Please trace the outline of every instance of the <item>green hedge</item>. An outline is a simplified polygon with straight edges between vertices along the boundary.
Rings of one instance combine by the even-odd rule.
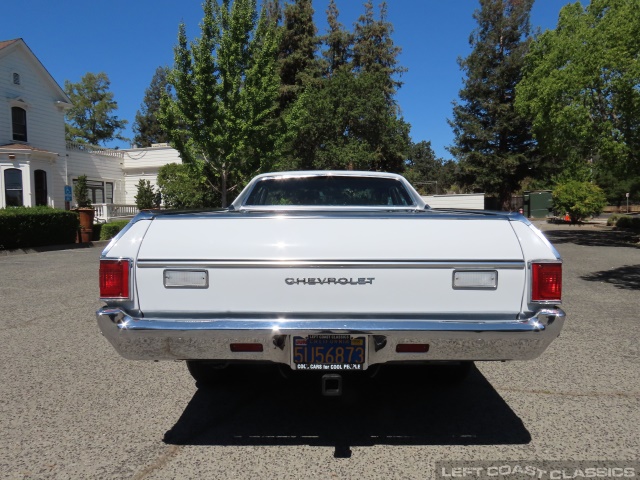
[[[617,227],[635,230],[640,230],[640,217],[635,217],[622,215],[617,218],[616,225]]]
[[[44,207],[10,207],[6,209],[0,209],[0,249],[10,249],[74,243],[79,226],[79,221],[77,213]]]
[[[109,240],[118,234],[129,222],[128,220],[119,220],[110,223],[102,224],[100,228],[99,237],[100,240]]]

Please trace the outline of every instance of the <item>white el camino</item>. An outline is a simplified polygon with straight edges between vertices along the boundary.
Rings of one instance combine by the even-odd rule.
[[[230,363],[268,363],[278,365],[282,371],[323,371],[324,394],[339,394],[344,371],[372,372],[382,364],[432,363],[454,379],[462,378],[474,361],[530,360],[538,357],[559,334],[566,316],[560,307],[562,262],[557,251],[537,228],[518,213],[430,209],[403,176],[384,173],[333,171],[269,173],[254,178],[227,210],[184,212],[142,212],[104,249],[100,262],[100,298],[106,305],[97,312],[98,327],[124,358],[146,360],[185,360],[192,375],[201,383],[214,382]]]

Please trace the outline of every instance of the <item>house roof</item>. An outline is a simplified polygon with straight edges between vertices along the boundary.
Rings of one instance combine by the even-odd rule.
[[[33,152],[44,153],[57,156],[57,153],[46,150],[33,147],[23,144],[12,143],[10,144],[6,144],[0,145],[0,151],[29,151]]]
[[[20,39],[14,39],[12,40],[0,41],[0,50],[18,41]]]
[[[64,91],[32,51],[27,45],[22,38],[20,38],[9,40],[0,40],[0,61],[3,56],[13,50],[18,49],[22,50],[27,56],[35,68],[44,78],[59,98],[60,102],[71,105],[71,101]]]

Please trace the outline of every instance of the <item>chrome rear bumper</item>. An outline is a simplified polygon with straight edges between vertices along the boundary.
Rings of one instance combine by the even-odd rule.
[[[104,307],[96,312],[99,327],[106,338],[123,357],[136,360],[180,360],[203,359],[230,361],[259,361],[291,364],[290,338],[295,335],[302,336],[313,334],[353,334],[366,335],[368,340],[368,365],[400,361],[509,360],[528,360],[538,357],[559,334],[566,315],[560,308],[543,309],[523,319],[508,319],[501,315],[493,316],[434,317],[408,316],[394,317],[364,316],[336,317],[259,315],[231,316],[212,316],[200,318],[137,318],[118,308]],[[429,350],[425,353],[396,353],[398,343],[429,343]],[[230,343],[262,343],[263,352],[231,352]]]

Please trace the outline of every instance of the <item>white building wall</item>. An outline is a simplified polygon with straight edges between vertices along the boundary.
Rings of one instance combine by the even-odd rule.
[[[137,186],[140,180],[148,180],[155,189],[157,186],[157,177],[160,167],[172,163],[182,163],[180,156],[178,151],[166,145],[144,148],[138,148],[122,150],[124,157],[124,162],[123,166],[125,190],[124,204],[135,204],[135,197],[137,194]]]
[[[484,193],[478,194],[460,194],[444,195],[422,196],[423,200],[430,206],[434,208],[471,209],[475,209],[484,210]]]
[[[114,194],[113,203],[125,203],[125,192],[124,175],[122,169],[124,160],[123,155],[120,151],[104,149],[101,153],[100,149],[92,151],[82,151],[72,147],[66,150],[65,161],[65,173],[66,185],[73,185],[73,180],[82,175],[86,175],[88,180],[110,182],[114,184]],[[76,204],[74,196],[72,205]]]
[[[51,154],[29,150],[14,153],[15,159],[10,159],[4,154],[0,160],[0,170],[18,167],[23,173],[23,200],[25,205],[35,205],[34,191],[35,191],[33,172],[40,169],[47,173],[47,181],[48,205],[63,207],[64,178],[60,169],[60,161],[65,152],[64,129],[64,111],[63,106],[67,99],[36,59],[32,56],[24,46],[19,44],[18,48],[7,48],[0,50],[0,145],[19,143],[51,153]],[[27,142],[18,142],[13,140],[11,108],[17,106],[25,109],[27,117]],[[3,176],[0,172],[0,207],[4,206]],[[13,73],[20,75],[20,85],[15,85],[13,81]]]

